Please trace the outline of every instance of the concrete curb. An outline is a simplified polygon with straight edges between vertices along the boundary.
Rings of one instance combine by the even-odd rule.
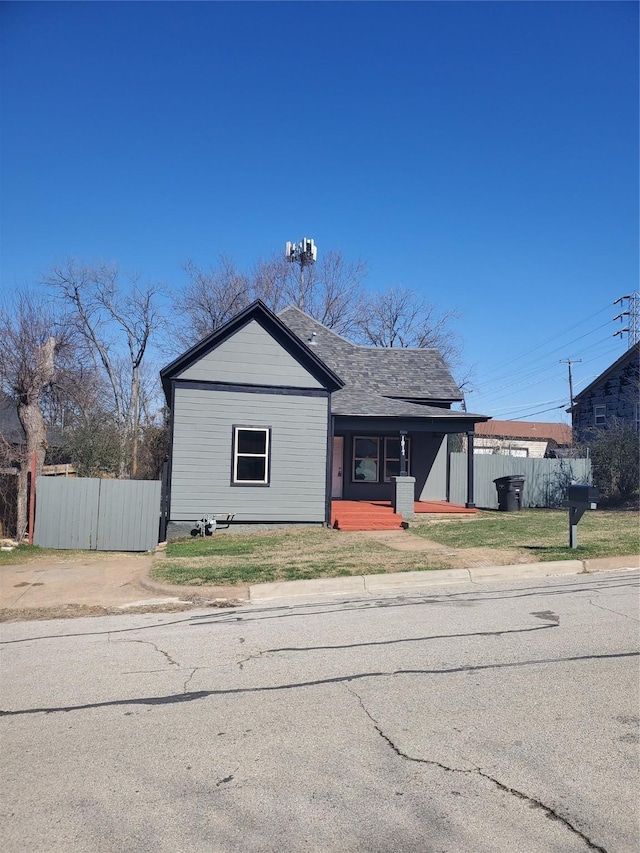
[[[583,561],[586,572],[590,573],[594,572],[614,570],[620,568],[640,568],[640,555],[625,557],[607,557],[590,559]]]
[[[250,602],[262,602],[274,599],[323,596],[334,596],[416,590],[469,583],[488,583],[556,576],[638,568],[640,564],[640,557],[622,557],[600,558],[582,561],[578,560],[556,561],[460,569],[408,572],[294,581],[252,585],[248,588]]]
[[[164,584],[145,577],[140,578],[140,586],[152,592],[178,596],[183,600],[191,596],[206,600],[227,599],[261,602],[278,599],[330,596],[369,595],[394,591],[398,592],[472,583],[494,583],[543,577],[640,568],[640,557],[634,556],[597,558],[582,561],[578,560],[555,561],[508,565],[407,572],[288,581],[238,586],[188,586]]]
[[[148,591],[168,595],[180,596],[183,600],[193,595],[205,600],[226,599],[249,599],[249,585],[229,586],[214,586],[210,585],[194,586],[169,584],[156,581],[144,574],[139,579],[139,586]]]

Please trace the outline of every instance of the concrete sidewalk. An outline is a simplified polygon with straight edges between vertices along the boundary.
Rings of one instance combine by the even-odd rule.
[[[391,592],[421,591],[428,588],[472,583],[497,583],[505,581],[616,570],[631,570],[640,568],[640,558],[636,556],[600,558],[581,561],[573,560],[458,569],[418,571],[272,583],[253,585],[249,588],[251,602],[275,599],[320,596],[367,594],[372,595]]]
[[[470,583],[488,583],[557,575],[639,568],[639,556],[602,558],[582,561],[576,560],[430,571],[367,575],[235,586],[177,586],[159,583],[148,576],[154,559],[151,555],[105,553],[65,560],[56,558],[0,567],[0,609],[11,611],[41,611],[46,619],[45,611],[71,607],[82,608],[90,607],[125,611],[132,608],[193,606],[211,604],[259,602],[281,599],[354,595],[372,595]]]

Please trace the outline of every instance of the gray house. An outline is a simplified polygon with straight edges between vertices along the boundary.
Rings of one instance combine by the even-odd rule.
[[[200,516],[232,512],[236,523],[330,523],[332,500],[393,501],[398,478],[405,475],[415,479],[415,500],[446,500],[446,435],[465,432],[472,446],[474,424],[488,417],[450,410],[463,397],[441,357],[436,350],[376,349],[352,344],[296,308],[288,307],[277,316],[258,300],[163,369],[160,374],[171,414],[171,441],[167,511],[170,536],[182,533]],[[467,504],[473,506],[471,452]]]
[[[640,425],[640,345],[635,344],[578,394],[574,398],[572,421],[574,433],[578,441],[587,441],[595,436],[599,430],[606,429],[614,425],[624,424],[631,425],[637,432]]]

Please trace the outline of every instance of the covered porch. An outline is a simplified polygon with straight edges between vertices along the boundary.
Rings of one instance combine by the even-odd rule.
[[[391,501],[379,500],[331,500],[331,526],[335,529],[346,531],[388,530],[401,529],[404,525],[402,516],[395,513]],[[477,512],[476,508],[467,507],[445,501],[433,500],[435,501],[414,501],[414,511],[417,516],[424,514],[473,514]]]

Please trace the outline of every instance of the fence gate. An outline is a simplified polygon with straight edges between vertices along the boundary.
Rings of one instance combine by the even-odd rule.
[[[118,551],[145,551],[154,549],[158,545],[161,485],[160,481],[116,480],[103,480],[95,478],[68,478],[38,477],[36,483],[36,509],[34,541],[37,546],[58,549],[76,549]]]

